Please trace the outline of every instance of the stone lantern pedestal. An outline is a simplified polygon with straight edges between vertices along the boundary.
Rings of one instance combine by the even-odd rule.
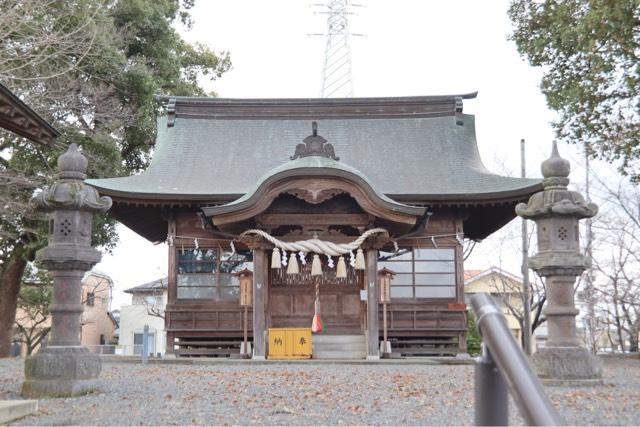
[[[547,318],[548,338],[545,346],[532,356],[533,365],[539,377],[547,384],[567,385],[576,384],[596,384],[601,382],[602,369],[598,359],[580,345],[576,332],[575,317],[578,313],[574,301],[574,284],[577,276],[590,266],[591,260],[580,252],[579,239],[579,219],[592,217],[599,211],[595,204],[587,203],[579,193],[568,190],[570,166],[568,161],[561,158],[554,143],[551,157],[542,163],[543,185],[544,191],[534,194],[527,204],[521,203],[516,208],[516,213],[521,217],[534,220],[537,226],[538,253],[529,260],[530,267],[543,277],[546,284],[547,306],[544,312]]]
[[[87,160],[78,150],[73,143],[66,153],[59,157],[57,181],[31,199],[35,207],[47,211],[49,234],[49,245],[37,252],[37,258],[53,277],[53,300],[50,310],[52,319],[51,336],[48,345],[36,354],[27,358],[25,362],[25,379],[22,389],[23,397],[64,397],[83,394],[95,388],[101,369],[100,358],[80,345],[81,319],[83,311],[81,284],[84,273],[92,268],[101,258],[100,252],[91,247],[92,219],[94,212],[106,212],[111,206],[111,198],[100,197],[95,189],[84,184]]]

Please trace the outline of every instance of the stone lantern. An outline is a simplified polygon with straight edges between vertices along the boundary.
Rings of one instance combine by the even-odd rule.
[[[38,251],[37,258],[53,277],[53,300],[50,310],[52,319],[51,336],[47,347],[25,360],[25,379],[21,393],[26,397],[56,396],[61,397],[83,394],[94,389],[101,369],[99,357],[80,345],[82,307],[81,282],[85,272],[91,269],[101,258],[100,252],[91,246],[93,212],[106,212],[113,202],[107,197],[100,197],[95,189],[84,184],[87,160],[79,151],[75,144],[71,144],[66,152],[58,158],[58,168],[57,181],[33,197],[32,205],[47,212],[48,228],[48,246]]]
[[[568,190],[570,167],[569,162],[559,156],[556,143],[554,143],[551,157],[542,163],[543,184],[544,190],[533,195],[527,204],[522,203],[516,206],[516,213],[523,218],[535,220],[537,227],[538,253],[529,260],[529,266],[545,279],[548,305],[544,312],[547,318],[548,337],[544,348],[540,349],[531,359],[539,376],[548,383],[571,384],[598,383],[601,378],[601,366],[598,359],[581,346],[577,339],[575,317],[578,313],[574,301],[574,284],[577,276],[590,266],[591,260],[580,252],[578,223],[580,219],[593,217],[598,211],[597,205],[585,201],[580,193]]]

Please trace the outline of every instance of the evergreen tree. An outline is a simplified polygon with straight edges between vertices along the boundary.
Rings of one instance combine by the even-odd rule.
[[[467,316],[468,322],[466,335],[467,347],[467,352],[472,356],[477,356],[481,354],[482,344],[482,338],[478,330],[475,317],[472,311],[468,311]]]
[[[550,108],[560,113],[555,125],[558,138],[568,142],[585,145],[593,157],[620,161],[620,171],[637,182],[640,178],[640,0],[548,0],[541,2],[526,0],[513,0],[508,13],[515,27],[510,39],[515,40],[519,53],[534,66],[542,66],[544,71],[541,87]]]

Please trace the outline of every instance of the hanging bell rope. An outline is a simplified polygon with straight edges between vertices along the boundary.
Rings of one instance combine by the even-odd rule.
[[[274,245],[276,249],[279,249],[283,251],[313,253],[337,257],[348,253],[359,248],[366,239],[371,236],[377,234],[389,235],[388,231],[383,228],[374,228],[366,231],[354,241],[349,243],[336,243],[320,240],[316,238],[304,241],[286,242],[280,240],[270,235],[266,232],[262,230],[254,229],[247,230],[240,234],[240,237],[251,235],[256,235],[262,237]]]
[[[313,333],[322,333],[325,329],[324,323],[323,323],[321,318],[320,313],[319,285],[320,281],[316,279],[315,288],[314,315],[312,321],[311,329]],[[314,255],[315,258],[319,255]]]

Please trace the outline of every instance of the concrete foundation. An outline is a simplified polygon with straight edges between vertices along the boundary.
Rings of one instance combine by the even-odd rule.
[[[25,379],[22,389],[22,396],[36,398],[47,397],[67,397],[85,394],[96,389],[99,384],[98,378],[101,370],[101,361],[98,355],[92,354],[84,347],[48,347],[35,355],[28,357],[25,361]]]
[[[546,347],[541,349],[532,356],[531,360],[536,372],[541,380],[546,385],[569,386],[576,385],[597,385],[602,383],[602,368],[601,361],[590,353],[585,349],[580,347]]]

